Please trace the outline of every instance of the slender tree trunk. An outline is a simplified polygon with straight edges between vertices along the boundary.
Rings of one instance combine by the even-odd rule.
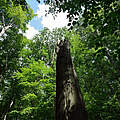
[[[8,104],[7,102],[4,106],[1,107],[0,105],[1,108],[0,113],[0,120],[7,120],[7,117],[8,113],[13,105],[13,102],[15,101],[11,100],[9,102],[8,100]],[[3,109],[3,107],[4,107],[4,108]]]
[[[73,67],[72,59],[70,53],[69,45],[69,41],[65,40],[65,41],[60,43],[59,45],[59,49],[57,53],[56,70],[56,120],[88,120],[88,116],[86,110],[85,112],[85,107],[82,100],[80,89],[77,78],[75,71]]]

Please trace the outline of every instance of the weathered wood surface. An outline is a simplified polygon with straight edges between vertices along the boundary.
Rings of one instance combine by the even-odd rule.
[[[65,40],[65,41],[60,43],[58,47],[60,47],[57,49],[59,49],[57,53],[56,70],[56,120],[88,120],[88,116],[83,103],[81,95],[80,88],[78,83],[77,76],[74,69],[71,56],[70,54],[69,41]]]

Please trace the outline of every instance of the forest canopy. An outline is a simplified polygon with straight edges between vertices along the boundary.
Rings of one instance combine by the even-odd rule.
[[[1,0],[0,3],[0,119],[3,120],[55,120],[56,82],[56,49],[58,41],[61,40],[68,39],[70,43],[71,54],[76,72],[78,77],[80,87],[87,112],[88,112],[88,120],[119,120],[120,116],[119,112],[120,110],[120,50],[120,0],[90,0],[86,1],[76,0],[63,0],[65,1],[57,0],[52,1],[48,0],[45,0],[45,3],[51,5],[51,8],[49,12],[55,13],[63,11],[67,11],[68,13],[69,23],[70,29],[65,28],[61,28],[55,29],[51,31],[47,28],[45,28],[38,33],[40,34],[36,34],[32,40],[27,39],[23,34],[27,29],[27,25],[30,20],[34,17],[33,11],[30,7],[25,0]],[[21,29],[22,33],[19,32]]]

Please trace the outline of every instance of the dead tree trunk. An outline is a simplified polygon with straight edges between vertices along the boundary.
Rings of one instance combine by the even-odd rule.
[[[57,53],[56,70],[56,120],[88,120],[87,112],[85,111],[85,107],[82,100],[80,89],[77,78],[75,71],[73,67],[72,59],[70,53],[69,45],[69,41],[65,40],[65,41],[60,43],[59,45],[59,49]]]

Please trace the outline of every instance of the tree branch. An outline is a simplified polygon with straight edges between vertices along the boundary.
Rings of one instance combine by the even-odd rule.
[[[3,27],[0,33],[0,38],[11,26],[12,28],[12,24],[9,25],[4,27]]]
[[[5,18],[3,14],[2,16],[2,29],[0,33],[0,38],[10,27],[14,26],[13,25],[12,21],[13,19],[10,21],[8,22],[10,22],[6,27],[5,22]]]

